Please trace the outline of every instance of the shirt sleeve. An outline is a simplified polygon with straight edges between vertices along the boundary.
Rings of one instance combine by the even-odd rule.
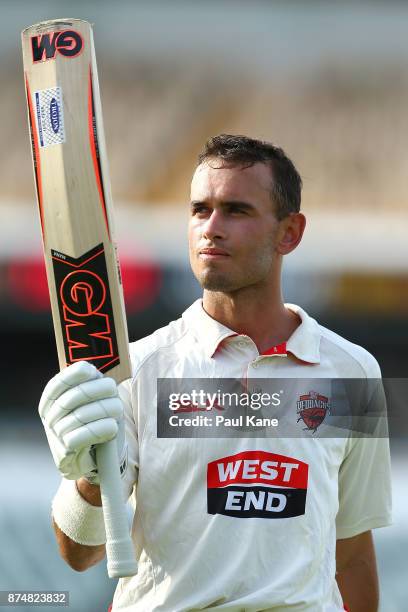
[[[376,425],[369,434],[365,433],[353,432],[347,442],[345,455],[339,471],[339,508],[336,520],[336,529],[337,539],[349,538],[372,529],[392,524],[391,470],[388,432],[387,427],[383,425],[386,420],[386,411],[378,411],[378,407],[385,399],[381,381],[377,380],[374,389],[375,398],[370,401],[371,407],[374,403],[375,414],[379,417],[375,420]],[[372,417],[368,416],[369,422],[373,423]]]
[[[131,391],[131,379],[124,381],[118,385],[118,392],[124,406],[125,432],[126,442],[126,468],[122,477],[122,481],[125,499],[129,499],[138,480],[139,460],[139,452],[138,429],[134,414],[137,414],[137,411],[133,405],[134,397]]]

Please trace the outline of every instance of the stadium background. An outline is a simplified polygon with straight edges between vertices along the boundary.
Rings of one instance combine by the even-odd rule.
[[[59,559],[50,526],[49,503],[59,482],[35,411],[43,385],[56,370],[56,357],[41,250],[27,129],[20,46],[20,29],[43,19],[70,16],[91,20],[94,28],[113,193],[117,212],[117,229],[131,339],[142,337],[175,317],[201,293],[188,268],[186,230],[189,182],[197,154],[206,138],[220,132],[242,133],[275,141],[293,158],[304,180],[303,209],[309,220],[304,242],[285,264],[284,287],[286,300],[300,304],[327,326],[371,351],[377,357],[385,377],[406,377],[408,328],[408,243],[407,239],[408,101],[408,6],[402,2],[280,2],[253,0],[119,2],[6,0],[0,3],[0,335],[2,351],[0,439],[0,589],[70,589],[72,610],[92,612],[106,609],[114,586],[105,576],[104,565],[76,575]],[[395,526],[375,532],[382,588],[382,612],[400,612],[408,599],[406,549],[408,543],[406,438],[392,440],[395,513]]]

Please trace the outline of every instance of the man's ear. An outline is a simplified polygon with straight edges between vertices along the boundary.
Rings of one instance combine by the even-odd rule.
[[[291,213],[281,221],[278,233],[278,242],[276,248],[277,252],[282,255],[285,255],[291,252],[297,247],[301,240],[306,226],[306,218],[304,214],[300,213]]]

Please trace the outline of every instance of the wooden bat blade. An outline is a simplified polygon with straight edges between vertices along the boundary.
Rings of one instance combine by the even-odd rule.
[[[128,340],[120,273],[115,249],[111,191],[108,170],[92,31],[89,23],[79,20],[57,20],[32,26],[23,32],[23,49],[29,117],[40,220],[60,367],[82,359],[88,360],[118,381],[130,377]]]
[[[90,361],[101,371],[119,382],[131,376],[128,338],[120,272],[114,240],[113,213],[92,29],[88,22],[76,19],[60,19],[40,23],[25,29],[22,34],[25,80],[35,180],[49,290],[60,368],[80,360]],[[112,441],[97,447],[97,460],[100,477],[107,541],[108,572],[111,577],[135,575],[137,568],[122,497],[116,442]]]

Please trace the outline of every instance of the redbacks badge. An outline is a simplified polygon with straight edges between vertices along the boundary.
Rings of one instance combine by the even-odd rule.
[[[328,397],[325,396],[314,391],[311,391],[307,394],[301,395],[297,403],[297,411],[298,417],[297,422],[302,420],[305,425],[304,430],[315,432],[325,419],[327,413],[330,413],[330,403]]]

